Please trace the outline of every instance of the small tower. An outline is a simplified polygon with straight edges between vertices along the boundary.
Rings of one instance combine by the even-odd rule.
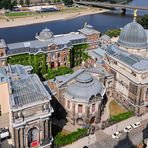
[[[3,66],[5,66],[6,62],[6,56],[5,58],[6,54],[6,44],[4,40],[2,39],[0,39],[0,67]]]

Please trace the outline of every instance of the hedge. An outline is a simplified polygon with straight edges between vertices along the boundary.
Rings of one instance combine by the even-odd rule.
[[[64,135],[60,133],[59,132],[55,138],[55,144],[58,146],[62,146],[70,144],[81,138],[82,138],[88,135],[88,129],[84,128],[85,129],[79,129],[75,132],[73,132],[67,135]]]
[[[60,67],[56,69],[52,69],[48,68],[48,73],[45,77],[46,80],[55,78],[56,76],[63,75],[70,73],[73,73],[73,70],[70,68],[63,66],[65,67]]]
[[[127,111],[129,112],[120,113],[122,114],[116,115],[111,117],[110,121],[117,122],[119,122],[128,118],[134,115],[135,114],[131,111]]]

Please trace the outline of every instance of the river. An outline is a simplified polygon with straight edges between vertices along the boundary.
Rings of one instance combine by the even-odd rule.
[[[133,17],[133,11],[129,10],[127,10],[127,15],[123,16],[121,16],[117,9],[116,11],[107,12],[100,14],[94,14],[71,19],[67,20],[62,20],[54,21],[43,23],[35,24],[24,26],[14,27],[8,28],[4,28],[0,29],[0,38],[3,38],[6,42],[7,43],[11,43],[25,41],[34,40],[35,38],[36,33],[40,32],[42,29],[46,27],[50,29],[55,34],[60,34],[65,33],[74,32],[83,27],[85,22],[86,22],[92,25],[96,29],[102,32],[104,32],[109,29],[117,28],[121,28],[122,27],[126,24],[132,21]],[[148,0],[134,0],[128,5],[139,6],[148,6]],[[138,14],[139,15],[141,15],[148,14],[148,11],[140,11],[139,9]]]

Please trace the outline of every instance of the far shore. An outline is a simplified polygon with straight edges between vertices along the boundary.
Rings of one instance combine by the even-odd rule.
[[[88,8],[85,10],[83,10],[79,12],[74,12],[62,13],[58,12],[60,13],[52,13],[48,15],[42,16],[41,15],[30,17],[21,18],[17,18],[11,19],[8,21],[5,19],[0,19],[0,28],[14,27],[28,25],[39,23],[48,22],[58,20],[63,20],[70,19],[78,17],[87,15],[92,14],[101,13],[106,12],[111,10],[104,9],[94,8]]]

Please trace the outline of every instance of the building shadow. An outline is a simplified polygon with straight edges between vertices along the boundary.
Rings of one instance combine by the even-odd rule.
[[[127,133],[125,138],[119,141],[115,147],[113,148],[136,148],[136,147],[132,142],[129,137],[129,134]]]
[[[52,96],[51,104],[54,110],[54,113],[52,115],[52,132],[54,137],[60,132],[61,132],[63,128],[66,124],[67,122],[67,118],[66,120],[67,113],[63,106],[59,103],[55,96]]]
[[[144,127],[143,131],[142,129],[143,139],[144,139],[148,138],[148,123],[145,129]]]
[[[0,148],[15,148],[13,146],[8,143],[8,140],[4,140],[0,142]]]

